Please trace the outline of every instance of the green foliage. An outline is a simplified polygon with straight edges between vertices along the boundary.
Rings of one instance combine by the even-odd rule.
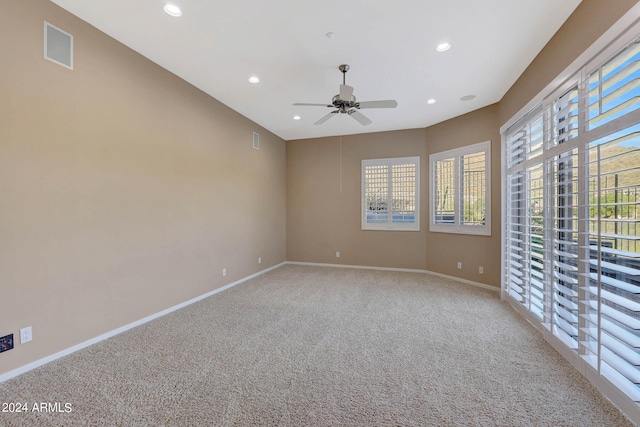
[[[630,193],[629,191],[611,192],[605,194],[600,197],[600,217],[604,219],[610,219],[614,218],[623,219],[636,219],[637,204],[639,201],[636,192]],[[590,206],[589,214],[590,218],[595,219],[598,217],[598,199],[595,195],[590,198]]]

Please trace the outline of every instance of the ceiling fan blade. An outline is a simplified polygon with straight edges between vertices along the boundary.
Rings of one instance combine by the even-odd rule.
[[[341,84],[343,85],[340,85],[340,91],[339,96],[340,100],[347,101],[347,102],[351,101],[353,93],[354,88],[345,84]]]
[[[333,105],[314,103],[295,103],[292,105],[297,106],[313,106],[330,107],[334,107]]]
[[[327,121],[337,113],[339,111],[335,110],[337,111],[333,111],[324,116],[320,119],[313,124],[315,125],[319,125],[324,123]]]
[[[398,104],[396,100],[381,100],[377,101],[371,101],[359,102],[355,104],[355,108],[361,109],[382,108],[396,108]]]
[[[349,115],[357,121],[364,126],[366,126],[372,123],[372,121],[357,110],[353,109],[348,112]]]

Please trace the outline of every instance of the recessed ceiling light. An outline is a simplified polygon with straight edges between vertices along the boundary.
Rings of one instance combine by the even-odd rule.
[[[444,52],[450,49],[452,45],[446,42],[442,42],[444,43],[441,43],[436,46],[436,50],[439,52]]]
[[[467,96],[463,96],[463,97],[459,99],[462,101],[469,101],[475,99],[476,96],[474,95],[468,95]]]
[[[301,116],[297,115],[293,116],[293,119],[296,120],[300,120],[301,118]]]
[[[327,32],[325,35],[325,37],[330,38],[334,38],[336,36],[335,33],[331,32]]]
[[[167,3],[164,7],[164,11],[171,16],[175,17],[179,17],[183,14],[182,13],[181,9],[177,6],[173,4]]]
[[[256,76],[253,76],[249,77],[248,81],[251,83],[255,84],[260,82],[260,79]]]
[[[432,99],[427,100],[427,104],[430,104],[431,105],[436,103],[437,102],[436,100],[432,98]]]

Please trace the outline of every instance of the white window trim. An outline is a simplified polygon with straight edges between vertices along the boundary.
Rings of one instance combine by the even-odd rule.
[[[491,236],[491,141],[485,141],[480,143],[432,154],[429,157],[430,180],[429,189],[430,213],[430,222],[429,231],[434,232]],[[455,158],[457,163],[462,156],[469,154],[481,152],[485,151],[485,224],[482,226],[473,225],[455,224],[439,224],[435,223],[434,185],[435,181],[435,163],[444,159]],[[455,178],[455,186],[456,190],[455,201],[455,209],[458,213],[460,199],[459,195],[461,178],[458,172]],[[455,218],[460,219],[459,214]]]
[[[392,158],[376,159],[372,159],[362,160],[361,175],[361,229],[368,231],[372,230],[387,231],[420,231],[420,156],[413,157]],[[365,172],[366,166],[379,165],[386,165],[391,166],[397,164],[415,164],[415,221],[412,223],[395,223],[391,222],[383,223],[368,223],[366,220],[366,211],[365,176]]]

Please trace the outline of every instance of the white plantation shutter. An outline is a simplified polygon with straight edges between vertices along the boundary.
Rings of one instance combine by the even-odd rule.
[[[640,403],[640,107],[640,44],[635,40],[593,68],[584,69],[560,88],[539,107],[523,117],[503,134],[505,164],[504,247],[505,254],[503,288],[507,298],[539,322],[538,326],[558,339],[567,350],[594,372],[615,386],[631,400]]]
[[[586,128],[601,138],[588,142],[588,165],[584,168],[588,178],[588,213],[589,257],[588,280],[585,289],[585,303],[584,358],[594,367],[599,360],[601,373],[634,401],[640,402],[640,171],[640,122],[638,118],[640,69],[640,45],[637,40],[588,75],[588,107]]]
[[[366,200],[366,209],[370,215],[368,221],[372,223],[387,223],[389,214],[388,204],[389,188],[389,165],[385,164],[374,164],[368,165],[364,168],[364,181]]]
[[[486,165],[486,152],[483,151],[461,155],[461,190],[460,223],[465,226],[484,226],[486,218],[485,205],[487,188],[486,183],[487,170]]]
[[[487,219],[490,215],[490,147],[490,141],[480,143],[429,155],[431,183],[430,188],[431,212],[430,231],[469,234],[491,235],[490,223]]]
[[[544,118],[541,104],[535,108],[522,119],[512,126],[507,132],[506,150],[507,168],[511,170],[524,161],[533,159],[543,153],[544,139]]]
[[[619,54],[591,73],[589,77],[588,116],[588,129],[594,129],[637,109],[640,104],[638,90],[640,86],[640,42],[635,41]]]
[[[526,295],[525,282],[524,278],[525,270],[525,262],[528,261],[527,252],[528,249],[525,226],[526,221],[525,208],[525,181],[522,172],[518,171],[509,175],[507,179],[507,201],[506,206],[507,210],[506,221],[506,239],[505,246],[507,253],[507,257],[505,265],[506,281],[509,295],[519,302],[525,304]]]
[[[435,196],[432,200],[434,217],[433,221],[437,224],[456,224],[456,218],[457,207],[456,198],[456,158],[452,157],[436,161],[432,165],[432,169],[434,178],[433,183],[433,191]]]
[[[543,153],[544,131],[543,127],[544,123],[542,112],[535,114],[531,121],[527,125],[528,144],[526,145],[527,153],[527,159],[532,159],[542,154]]]
[[[640,139],[635,126],[589,144],[588,156],[589,198],[588,203],[589,263],[588,284],[585,290],[585,311],[589,314],[585,327],[585,358],[592,366],[597,363],[599,350],[603,375],[620,387],[634,400],[640,401],[640,303],[640,179]],[[599,324],[601,332],[599,343],[596,334]]]
[[[509,167],[507,173],[507,189],[505,246],[507,259],[505,265],[505,282],[509,290],[509,294],[542,322],[547,322],[545,315],[545,302],[549,300],[545,277],[546,246],[545,241],[545,218],[546,198],[544,190],[544,172],[541,154],[543,145],[543,122],[542,107],[538,106],[510,129],[506,137],[506,156]]]
[[[534,315],[542,320],[544,317],[544,308],[545,296],[547,290],[544,284],[545,282],[544,264],[547,257],[544,253],[548,246],[545,242],[544,227],[545,200],[544,187],[544,173],[542,165],[537,165],[527,169],[527,181],[528,185],[527,198],[527,243],[528,251],[526,275],[529,286],[530,302],[529,309]]]
[[[417,184],[416,178],[418,173],[419,161],[416,157],[415,161],[409,162],[399,162],[391,165],[392,194],[391,205],[391,219],[392,223],[405,223],[416,224],[416,218]]]
[[[363,230],[386,230],[419,231],[419,169],[420,161],[419,157],[362,160],[362,217],[361,221]]]
[[[506,156],[507,160],[507,165],[508,169],[511,169],[519,164],[523,161],[524,157],[523,152],[524,154],[525,145],[527,142],[528,135],[525,131],[525,129],[520,129],[507,136],[506,146],[507,150]]]
[[[553,256],[550,260],[552,273],[551,280],[553,292],[552,313],[553,333],[572,349],[577,350],[579,309],[579,268],[578,264],[580,240],[579,223],[579,208],[578,201],[579,175],[577,150],[573,149],[549,159],[547,190],[553,207],[549,215],[552,240]]]
[[[578,108],[579,101],[577,83],[550,104],[548,108],[548,122],[551,128],[550,132],[547,133],[548,137],[547,148],[550,149],[577,137],[579,133],[578,120],[579,113]]]

